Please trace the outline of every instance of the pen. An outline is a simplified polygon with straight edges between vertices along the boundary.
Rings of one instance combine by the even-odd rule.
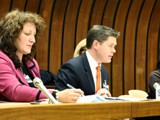
[[[69,84],[65,84],[68,85],[66,86],[72,89],[74,89],[76,88]]]
[[[75,89],[76,89],[76,88],[69,84],[66,84],[68,88]],[[82,95],[80,96],[85,96],[83,95]]]
[[[67,81],[62,80],[62,83],[66,86],[71,89],[76,89],[76,88],[66,82]]]

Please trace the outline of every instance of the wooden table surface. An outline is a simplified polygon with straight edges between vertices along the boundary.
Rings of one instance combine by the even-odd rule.
[[[160,100],[149,100],[147,101],[136,101],[132,102],[132,116],[133,118],[136,117],[152,116],[160,116]]]
[[[19,103],[9,102],[0,103],[0,120],[53,120],[94,120],[119,120],[122,118],[132,118],[148,116],[156,116],[160,115],[160,101],[156,100],[148,100],[146,101],[114,101],[95,103],[71,103],[49,104],[45,103],[41,104]]]
[[[110,120],[114,119],[113,120],[120,118],[124,118],[132,116],[131,115],[131,102],[102,102],[100,103],[76,103],[70,104],[72,103],[64,104],[36,104],[32,105],[28,103],[0,103],[0,120],[94,120]]]

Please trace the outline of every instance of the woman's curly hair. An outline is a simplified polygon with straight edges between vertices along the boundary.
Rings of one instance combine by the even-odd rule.
[[[2,50],[5,54],[9,56],[9,57],[13,62],[16,68],[18,68],[22,67],[22,63],[20,63],[20,60],[16,54],[17,49],[14,43],[15,43],[16,39],[18,38],[20,33],[23,29],[24,24],[28,22],[34,23],[36,27],[36,34],[35,39],[37,39],[37,37],[41,30],[43,30],[45,26],[45,22],[43,18],[39,15],[35,13],[29,12],[25,12],[18,10],[14,10],[8,13],[1,19],[0,24],[0,50]],[[32,48],[31,53],[29,54],[24,55],[23,60],[32,60],[35,53],[36,47],[35,43]]]

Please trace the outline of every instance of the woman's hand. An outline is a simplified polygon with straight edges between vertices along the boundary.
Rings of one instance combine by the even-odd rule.
[[[60,91],[56,93],[57,98],[59,102],[68,103],[75,103],[79,98],[80,97],[85,93],[80,89],[65,89],[67,90]]]

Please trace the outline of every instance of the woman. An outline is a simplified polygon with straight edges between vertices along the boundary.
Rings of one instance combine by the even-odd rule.
[[[28,12],[24,12],[17,10],[15,10],[10,12],[3,17],[0,22],[0,68],[1,66],[0,73],[0,101],[26,102],[30,102],[41,99],[45,99],[46,98],[45,94],[35,87],[33,83],[33,79],[36,77],[40,78],[39,67],[36,61],[33,57],[33,56],[35,52],[35,43],[39,33],[44,28],[45,24],[44,19],[37,14]],[[76,102],[76,100],[84,93],[79,89],[68,89],[60,92],[58,92],[55,90],[50,90],[51,94],[57,98],[61,102]]]
[[[82,40],[77,44],[77,45],[74,52],[73,57],[77,57],[82,54],[87,50],[86,45],[86,38]]]

